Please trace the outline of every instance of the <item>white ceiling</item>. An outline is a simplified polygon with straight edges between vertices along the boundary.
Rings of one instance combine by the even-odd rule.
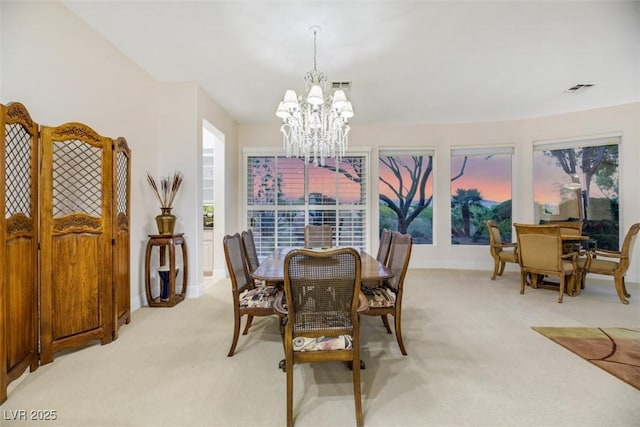
[[[354,123],[403,124],[439,124],[528,118],[640,101],[640,2],[549,1],[449,2],[360,1],[286,2],[264,1],[66,1],[66,6],[159,81],[195,81],[241,124],[276,124],[275,109],[286,89],[303,90],[303,75],[313,67],[313,35],[309,27],[319,24],[317,66],[332,81],[352,81],[350,96],[355,112]],[[587,83],[596,85],[584,92],[565,93],[572,85]]]

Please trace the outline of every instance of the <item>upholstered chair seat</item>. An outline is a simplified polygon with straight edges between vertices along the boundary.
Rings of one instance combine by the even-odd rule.
[[[247,289],[239,295],[239,306],[245,308],[273,308],[273,306],[278,289],[270,286],[257,286],[253,289]]]

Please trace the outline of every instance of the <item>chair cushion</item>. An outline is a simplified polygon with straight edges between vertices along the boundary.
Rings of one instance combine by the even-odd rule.
[[[514,263],[518,263],[515,252],[513,251],[508,250],[504,250],[500,252],[499,252],[498,256],[501,261],[506,262]]]
[[[370,288],[366,287],[361,290],[368,300],[369,306],[373,308],[378,307],[391,307],[395,305],[395,294],[390,290],[386,288],[382,287],[376,287]]]
[[[347,350],[352,348],[352,336],[348,335],[341,335],[333,337],[324,337],[324,336],[312,338],[299,336],[293,339],[293,351],[303,352],[312,351],[341,350]]]
[[[265,286],[259,286],[253,289],[248,289],[241,293],[240,296],[239,306],[243,308],[271,308],[273,305],[277,291],[277,287]]]
[[[615,270],[619,267],[619,263],[612,261],[593,258],[590,263],[589,272],[599,274],[613,274]]]

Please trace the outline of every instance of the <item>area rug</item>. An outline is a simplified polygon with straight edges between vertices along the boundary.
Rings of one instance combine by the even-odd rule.
[[[574,353],[611,374],[640,390],[640,329],[618,328],[551,327],[533,327],[532,329],[568,349]]]

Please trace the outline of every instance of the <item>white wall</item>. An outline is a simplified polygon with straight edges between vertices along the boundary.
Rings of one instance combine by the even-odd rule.
[[[29,110],[33,119],[40,124],[53,126],[72,121],[86,123],[103,136],[126,138],[132,151],[131,190],[131,296],[133,310],[146,303],[144,285],[144,252],[148,234],[157,234],[154,218],[159,212],[158,205],[145,179],[147,170],[156,177],[178,170],[185,174],[185,181],[176,201],[175,213],[178,217],[176,231],[185,232],[189,251],[189,296],[200,295],[202,288],[201,280],[196,282],[200,265],[197,261],[200,248],[196,244],[196,224],[201,231],[201,199],[196,199],[200,171],[196,168],[201,149],[202,116],[229,135],[226,139],[235,145],[236,132],[234,121],[192,83],[159,83],[58,2],[0,2],[0,67],[0,102],[4,104],[14,101],[22,102]],[[201,113],[199,104],[209,105],[212,112]],[[235,163],[237,159],[232,154],[231,161]]]
[[[532,141],[567,138],[578,138],[611,132],[623,132],[620,150],[621,238],[632,224],[640,221],[640,195],[636,186],[640,179],[640,170],[637,166],[640,155],[640,103],[618,106],[541,118],[501,122],[420,126],[380,126],[352,124],[349,143],[351,148],[366,147],[371,149],[372,160],[377,158],[379,149],[390,147],[435,149],[434,182],[434,245],[416,245],[412,251],[411,267],[475,269],[492,270],[493,263],[487,247],[452,245],[450,237],[450,149],[454,147],[510,144],[515,146],[513,182],[513,222],[533,222]],[[282,142],[278,122],[271,126],[241,126],[239,139],[242,147],[272,147],[280,149]],[[371,235],[373,249],[377,248],[378,217],[376,211],[378,194],[376,185],[371,185],[372,211]],[[631,281],[640,281],[640,251],[636,251],[627,278]],[[371,179],[377,178],[377,162],[372,161]],[[508,269],[516,270],[517,266],[509,264]],[[238,179],[243,174],[239,170]]]
[[[72,120],[89,124],[100,134],[112,137],[125,136],[133,152],[132,177],[132,290],[132,304],[135,309],[144,299],[143,262],[147,235],[157,232],[153,219],[158,212],[157,204],[144,178],[147,170],[156,176],[178,170],[185,173],[185,185],[176,202],[177,230],[185,232],[188,240],[191,290],[198,295],[201,291],[201,261],[200,250],[201,196],[196,189],[201,181],[201,160],[202,120],[206,119],[225,135],[226,186],[225,191],[226,232],[234,232],[243,228],[241,186],[243,180],[241,151],[243,147],[282,147],[278,123],[268,126],[237,126],[229,116],[194,83],[159,83],[102,38],[63,6],[55,2],[4,2],[0,2],[0,102],[20,101],[28,107],[34,120],[42,124],[53,126]],[[516,145],[513,202],[513,221],[530,222],[533,218],[531,170],[533,140],[581,137],[615,131],[622,131],[620,192],[622,197],[621,218],[623,231],[640,219],[640,200],[636,184],[640,178],[640,169],[636,165],[640,157],[640,104],[631,104],[551,117],[505,122],[426,126],[382,126],[353,124],[350,141],[351,147],[368,147],[374,160],[381,147],[428,147],[436,149],[435,180],[435,216],[434,245],[415,247],[411,267],[469,268],[491,270],[492,264],[486,247],[451,246],[450,240],[449,175],[449,149],[455,145],[512,144]],[[640,281],[640,251],[636,251],[629,274],[629,280]],[[377,235],[377,218],[375,212],[370,231],[372,237]],[[377,201],[377,189],[374,185],[371,196],[373,203]],[[372,178],[377,177],[376,162],[372,162]]]

